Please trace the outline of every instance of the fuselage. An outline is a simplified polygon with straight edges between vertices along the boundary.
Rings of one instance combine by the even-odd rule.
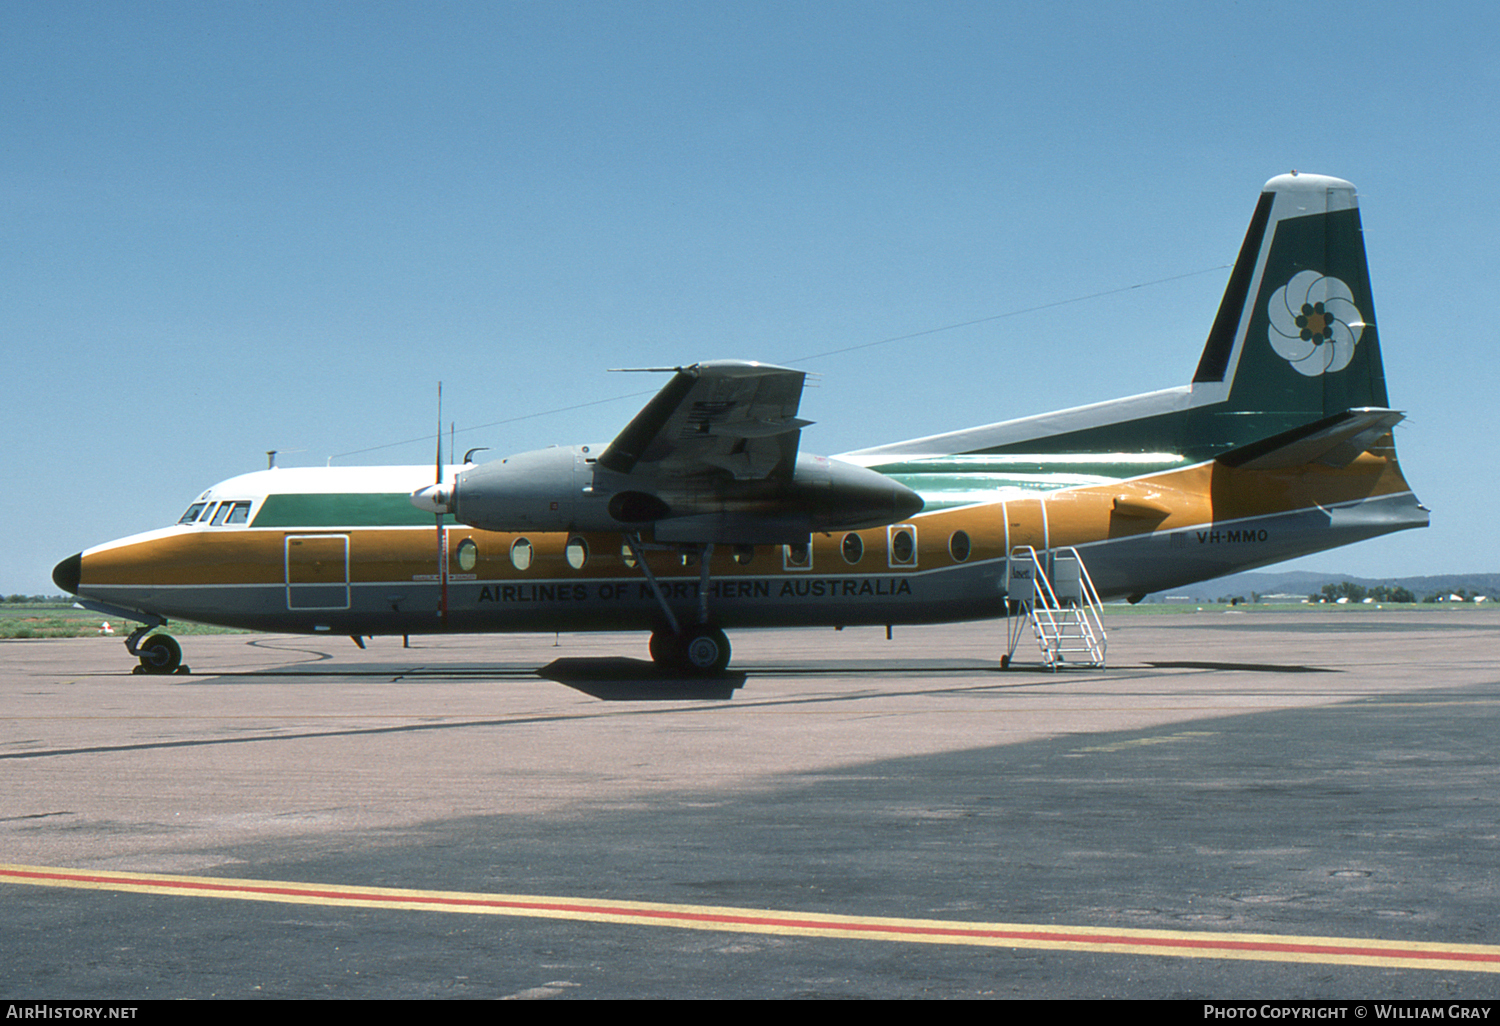
[[[1377,447],[1340,469],[1316,464],[1278,471],[1238,469],[1212,461],[1183,465],[1169,455],[1038,459],[1031,467],[1008,456],[1003,471],[966,462],[908,461],[888,468],[923,494],[928,510],[901,522],[864,530],[812,535],[806,544],[715,546],[709,570],[713,620],[723,627],[892,624],[984,619],[1005,613],[1007,555],[1019,546],[1078,548],[1101,595],[1129,598],[1427,523],[1390,450]],[[275,469],[234,477],[205,491],[175,525],[91,548],[58,565],[57,582],[85,601],[161,617],[272,631],[362,635],[470,632],[657,629],[662,610],[619,532],[490,532],[414,509],[409,495],[433,479],[432,467],[396,467]],[[685,548],[665,547],[644,552],[670,604],[688,614],[697,604],[702,568]]]

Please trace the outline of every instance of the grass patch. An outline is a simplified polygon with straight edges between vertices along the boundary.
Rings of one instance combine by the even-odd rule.
[[[124,638],[138,625],[134,622],[112,618],[96,612],[59,604],[0,604],[0,639],[99,637],[102,622],[109,622],[117,637]],[[241,634],[247,631],[174,620],[164,629],[174,635]]]

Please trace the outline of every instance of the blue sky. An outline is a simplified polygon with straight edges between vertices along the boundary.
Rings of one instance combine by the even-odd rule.
[[[489,446],[495,454],[613,437],[655,383],[605,369],[731,357],[792,363],[821,376],[803,398],[804,449],[825,454],[1184,383],[1190,377],[1262,183],[1292,168],[1347,178],[1359,186],[1391,401],[1410,415],[1397,437],[1408,480],[1433,512],[1433,526],[1287,564],[1377,577],[1500,568],[1488,514],[1500,497],[1482,456],[1495,424],[1496,331],[1472,304],[1494,294],[1500,13],[1493,4],[1229,3],[624,2],[470,3],[58,3],[7,4],[0,18],[3,237],[6,495],[0,507],[0,592],[52,592],[51,565],[94,543],[169,523],[209,483],[265,465],[265,449],[282,450],[282,465],[430,461],[437,380],[460,447]],[[983,323],[882,345],[867,344],[982,318]]]

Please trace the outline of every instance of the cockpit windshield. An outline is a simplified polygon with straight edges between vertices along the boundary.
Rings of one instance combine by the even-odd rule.
[[[212,526],[241,525],[248,524],[252,501],[248,500],[235,500],[216,503],[212,502],[194,502],[177,522],[181,525],[197,523]]]

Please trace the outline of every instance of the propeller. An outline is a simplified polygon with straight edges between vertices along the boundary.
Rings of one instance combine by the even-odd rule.
[[[442,383],[438,382],[438,426],[436,440],[435,483],[416,490],[410,495],[410,500],[417,508],[436,514],[440,527],[442,514],[452,512],[453,489],[444,482],[444,470],[441,447],[441,415]]]
[[[448,608],[448,588],[447,557],[443,518],[448,506],[448,500],[444,484],[444,469],[442,459],[441,432],[441,417],[442,383],[438,382],[438,419],[436,436],[435,483],[432,487],[432,504],[435,515],[438,565],[438,576],[440,583],[440,603],[438,612],[440,623],[446,627]]]

